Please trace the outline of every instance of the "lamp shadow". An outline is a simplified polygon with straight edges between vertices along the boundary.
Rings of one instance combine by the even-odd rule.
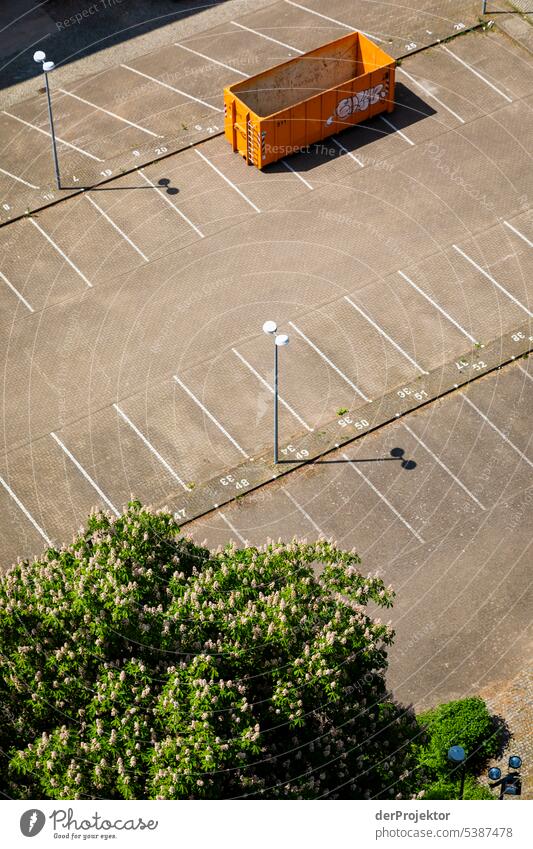
[[[173,196],[179,194],[179,188],[170,185],[171,181],[169,178],[160,178],[155,184],[151,185],[146,184],[140,185],[135,185],[119,186],[111,184],[84,186],[69,186],[61,185],[61,190],[82,190],[94,192],[103,192],[108,191],[112,192],[121,191],[156,190],[165,191],[166,194]]]
[[[320,458],[307,460],[301,465],[336,464],[356,464],[377,463],[391,461],[395,461],[399,462],[402,468],[407,471],[415,470],[417,464],[414,460],[405,458],[405,450],[400,447],[396,447],[390,450],[390,456],[371,458],[344,458],[324,459]],[[293,461],[286,459],[278,460],[278,465],[294,465]]]

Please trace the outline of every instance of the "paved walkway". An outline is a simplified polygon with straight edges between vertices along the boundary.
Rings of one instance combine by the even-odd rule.
[[[519,754],[523,761],[522,776],[522,799],[533,799],[533,675],[530,667],[525,669],[506,683],[485,689],[479,694],[487,703],[491,712],[504,718],[508,725],[511,733],[511,738],[504,754],[500,761],[496,761],[493,765],[502,768],[502,773],[506,770],[508,758],[511,754]]]

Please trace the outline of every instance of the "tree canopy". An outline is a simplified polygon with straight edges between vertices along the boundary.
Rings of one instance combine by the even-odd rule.
[[[172,514],[147,510],[134,501],[119,519],[95,512],[71,545],[46,551],[40,559],[16,564],[0,581],[0,732],[2,791],[15,798],[160,798],[398,798],[410,793],[409,773],[414,763],[413,738],[419,730],[413,713],[394,703],[385,684],[386,651],[393,638],[393,630],[374,615],[392,604],[393,592],[376,576],[363,576],[358,556],[329,542],[270,542],[262,548],[207,550],[183,536]]]

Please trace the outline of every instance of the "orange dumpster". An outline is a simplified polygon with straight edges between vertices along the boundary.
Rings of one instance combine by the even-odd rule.
[[[239,152],[247,162],[261,168],[287,155],[385,111],[392,112],[394,104],[395,61],[363,34],[354,32],[224,89],[225,135],[235,151]]]

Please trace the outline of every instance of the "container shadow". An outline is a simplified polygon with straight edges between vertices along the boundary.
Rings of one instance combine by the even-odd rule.
[[[353,153],[364,165],[378,165],[386,161],[374,156],[369,156],[363,151],[366,147],[382,137],[397,135],[399,131],[405,131],[420,122],[435,115],[437,111],[401,82],[396,82],[395,91],[395,108],[393,113],[383,113],[382,117],[377,116],[370,121],[355,125],[347,125],[347,129],[338,134],[327,138],[295,153],[286,159],[297,173],[308,172],[324,165],[326,161],[343,157]],[[286,167],[281,159],[263,169],[265,173],[286,173]],[[407,147],[407,142],[401,142]]]

